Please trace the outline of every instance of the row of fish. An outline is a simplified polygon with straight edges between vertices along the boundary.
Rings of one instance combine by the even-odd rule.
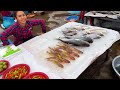
[[[83,30],[79,31],[75,30],[69,30],[71,31],[65,30],[67,31],[62,31],[64,35],[64,37],[59,37],[58,40],[59,40],[66,43],[75,45],[76,46],[82,46],[89,47],[91,42],[92,44],[94,39],[98,39],[102,37],[106,34],[106,32],[102,30]]]
[[[97,34],[101,36],[104,36],[106,33],[106,31],[101,29],[95,29],[89,30],[75,29],[69,29],[71,30],[68,29],[63,31],[62,31],[64,35],[70,36],[74,36],[78,35],[81,36],[79,35],[90,34]]]
[[[75,30],[65,30],[67,31],[63,31],[63,34],[68,36],[72,36],[77,34],[77,31]]]
[[[83,53],[83,52],[75,48],[70,46],[70,45],[63,43],[61,44],[60,44],[53,48],[49,47],[49,50],[47,52],[49,56],[47,59],[47,60],[52,62],[58,66],[62,68],[64,67],[64,63],[70,63],[71,60],[75,60],[77,58],[81,56],[79,55]]]
[[[76,46],[86,46],[86,47],[90,46],[90,43],[89,42],[91,42],[92,43],[93,42],[91,38],[84,38],[84,40],[78,38],[70,38],[70,39],[64,37],[61,37],[57,39],[62,41],[62,42],[65,42],[65,43],[72,44]],[[90,41],[88,42],[88,41]]]

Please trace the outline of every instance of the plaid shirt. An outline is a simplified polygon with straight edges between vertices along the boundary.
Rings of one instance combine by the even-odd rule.
[[[41,25],[42,31],[43,32],[45,33],[46,31],[45,21],[42,19],[37,19],[35,20],[27,20],[26,22],[26,26],[25,27],[21,27],[18,22],[16,22],[2,33],[1,38],[2,41],[4,46],[7,45],[9,45],[8,38],[11,34],[12,35],[14,36],[14,45],[16,45],[16,46],[22,43],[26,40],[31,39],[29,38],[33,37],[32,31],[33,27],[33,26],[40,25]]]

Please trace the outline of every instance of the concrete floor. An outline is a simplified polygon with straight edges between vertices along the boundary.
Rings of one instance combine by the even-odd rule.
[[[120,55],[120,41],[118,41],[112,45],[108,51],[107,53],[107,51],[96,60],[80,75],[77,79],[118,79],[117,75],[115,73],[112,68],[112,61],[114,58],[115,57],[118,55]],[[68,16],[69,14],[65,11],[46,11],[44,15],[37,15],[33,18],[31,19],[42,18],[46,20],[47,32],[62,25],[66,23],[64,20],[64,18]],[[40,33],[41,29],[41,27],[39,26],[35,26],[33,30],[34,35],[36,35]],[[12,39],[14,38],[10,37],[11,40],[14,40]],[[0,22],[1,24],[1,20]]]

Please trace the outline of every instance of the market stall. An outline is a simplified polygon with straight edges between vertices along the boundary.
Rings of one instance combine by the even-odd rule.
[[[88,24],[89,19],[92,18],[92,21],[93,25],[102,27],[116,30],[119,30],[120,29],[119,25],[120,27],[120,21],[119,16],[120,18],[120,12],[118,11],[91,11],[85,14],[86,21],[86,24]]]
[[[22,51],[14,56],[15,57],[11,57],[5,58],[10,61],[11,66],[22,63],[28,64],[30,66],[31,70],[30,72],[43,72],[47,74],[50,79],[75,79],[90,65],[96,60],[96,58],[103,54],[105,51],[111,47],[113,43],[120,39],[120,34],[116,31],[109,29],[103,28],[87,25],[82,24],[75,22],[69,22],[62,26],[52,30],[42,35],[36,37],[18,46]],[[82,35],[83,33],[86,35],[87,33],[87,35],[96,31],[101,32],[98,34],[102,34],[104,36],[100,36],[98,39],[94,39],[89,45],[87,42],[87,46],[85,43],[83,46],[78,46],[80,45],[75,46],[72,44],[63,44],[63,43],[59,38],[64,36],[63,32],[69,30],[73,30],[73,32],[75,28],[79,34],[77,35]],[[77,57],[71,57],[70,59],[68,56],[66,61],[64,58],[64,64],[63,62],[58,64],[52,62],[50,62],[54,60],[48,60],[49,56],[48,52],[50,53],[51,48],[54,52],[55,53],[57,53],[57,54],[55,55],[61,55],[56,52],[60,52],[57,48],[60,46],[63,47],[67,50],[61,50],[64,51],[67,53],[70,51],[76,51],[77,54],[73,54]],[[56,50],[58,50],[59,51],[55,52],[55,51]],[[61,52],[63,54],[63,58],[64,56],[63,52]],[[72,53],[68,55],[71,56],[71,55],[73,52]],[[72,58],[74,60],[69,60]],[[64,46],[61,46],[62,45],[66,45]],[[86,47],[84,46],[85,44],[86,46]],[[70,48],[69,49],[69,50],[66,49]],[[57,59],[56,62],[58,62]],[[81,33],[82,31],[82,34]],[[78,52],[80,53],[77,53]]]
[[[110,12],[109,10],[107,14],[107,10],[106,13],[103,13],[103,11],[91,11],[85,14],[86,17],[98,17],[99,18],[104,17],[113,19],[117,19],[117,15],[118,17],[120,14],[120,12],[118,10],[117,13],[113,13],[112,15],[112,11],[110,15],[109,11]],[[105,12],[105,11],[104,10],[104,12]],[[114,12],[114,11],[113,10],[113,12]]]

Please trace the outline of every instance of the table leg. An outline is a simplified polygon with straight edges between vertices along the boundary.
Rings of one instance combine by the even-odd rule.
[[[85,21],[84,19],[86,25],[87,25],[88,19],[88,17],[85,17]]]
[[[94,17],[90,17],[90,25],[94,26]]]
[[[82,74],[81,72],[81,76],[80,74],[77,79],[95,79],[99,74],[100,70],[102,66],[103,64],[104,66],[104,63],[108,60],[109,56],[110,49],[109,49],[105,52],[95,60],[93,61],[95,62],[91,63],[92,64],[88,67],[86,69]]]

